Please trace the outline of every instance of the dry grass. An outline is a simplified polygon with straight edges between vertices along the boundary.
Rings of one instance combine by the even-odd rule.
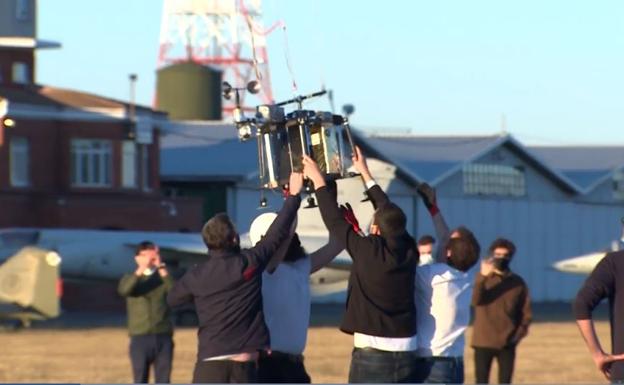
[[[127,353],[128,340],[124,327],[105,327],[89,329],[36,329],[0,334],[0,382],[41,382],[106,383],[127,383],[131,381],[129,361]],[[607,383],[594,368],[586,349],[573,322],[534,323],[530,335],[519,348],[516,373],[514,381],[518,383]],[[334,327],[316,327],[310,329],[308,345],[306,352],[306,365],[314,382],[346,382],[352,341],[350,337],[340,332]],[[177,329],[175,336],[175,353],[173,382],[180,383],[190,381],[195,358],[196,344],[195,328]],[[466,383],[474,383],[471,349],[466,349]],[[598,331],[602,341],[608,342],[608,324],[602,321],[597,323]]]

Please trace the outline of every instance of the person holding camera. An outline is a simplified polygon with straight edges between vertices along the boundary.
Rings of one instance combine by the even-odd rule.
[[[155,383],[170,383],[174,345],[172,336],[173,332],[173,326],[170,320],[170,310],[166,302],[166,297],[174,282],[160,256],[158,247],[152,242],[144,241],[138,247],[134,258],[137,266],[134,272],[123,276],[118,284],[118,293],[126,299],[128,328],[130,337],[130,344],[129,351],[132,367],[134,383],[148,383],[150,366],[153,366]]]
[[[498,377],[500,383],[510,383],[513,375],[516,347],[527,334],[531,320],[531,311],[528,287],[522,278],[511,271],[509,266],[516,249],[515,245],[509,240],[502,238],[498,238],[491,245],[489,249],[490,257],[481,263],[481,270],[475,280],[472,303],[475,309],[472,344],[474,351],[476,383],[488,383],[491,366],[493,359],[497,359],[499,370]]]

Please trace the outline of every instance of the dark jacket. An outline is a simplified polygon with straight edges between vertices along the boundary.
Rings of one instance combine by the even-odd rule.
[[[173,307],[193,300],[199,318],[198,345],[198,361],[212,357],[261,350],[269,347],[269,334],[264,319],[261,291],[262,273],[270,259],[289,234],[290,228],[300,204],[300,198],[291,196],[287,198],[281,211],[260,242],[250,249],[229,251],[219,250],[209,250],[206,262],[193,267],[176,283],[167,298],[168,303]]]
[[[316,193],[323,221],[331,234],[343,244],[353,260],[347,296],[346,309],[341,326],[342,331],[351,334],[356,332],[374,336],[397,338],[410,337],[416,334],[416,311],[414,303],[414,293],[415,271],[418,259],[418,252],[413,239],[406,231],[396,237],[389,239],[379,236],[370,236],[362,237],[355,233],[351,226],[344,218],[337,205],[335,197],[323,186]],[[381,207],[389,201],[386,195],[380,187],[376,185],[367,191],[375,207]]]
[[[138,276],[133,273],[124,275],[120,281],[118,287],[118,292],[121,296],[126,298],[128,330],[131,336],[151,334],[172,333],[173,328],[170,319],[170,310],[166,303],[167,292],[173,287],[174,281],[170,274],[163,278],[156,272],[148,276]]]
[[[493,273],[487,276],[477,274],[473,291],[472,304],[474,308],[474,316],[472,346],[483,348],[501,349],[515,345],[527,333],[532,317],[528,287],[522,278],[518,275],[510,272],[509,274],[501,275]]]
[[[624,251],[610,252],[599,262],[578,293],[574,305],[575,316],[577,320],[591,319],[594,308],[604,299],[608,299],[610,317],[612,354],[620,354],[624,353],[624,319],[624,274]],[[611,371],[611,382],[624,381],[624,361],[617,361],[612,364]]]

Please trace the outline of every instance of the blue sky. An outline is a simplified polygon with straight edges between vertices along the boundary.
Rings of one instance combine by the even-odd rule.
[[[509,1],[494,0],[386,1],[375,2],[352,0],[264,0],[264,25],[283,19],[287,26],[289,54],[300,93],[315,92],[323,83],[334,91],[336,106],[351,102],[357,109],[351,120],[355,126],[378,131],[403,132],[431,135],[490,134],[500,132],[504,114],[507,130],[526,143],[555,144],[624,144],[624,1],[537,0]],[[40,38],[61,41],[63,49],[38,52],[37,80],[41,83],[83,90],[122,99],[128,99],[128,73],[139,74],[138,101],[144,104],[151,104],[154,92],[162,0],[39,0],[38,33]],[[286,64],[283,32],[278,29],[267,39],[275,99],[280,100],[292,97],[291,80]],[[330,109],[325,98],[312,103],[311,108]]]

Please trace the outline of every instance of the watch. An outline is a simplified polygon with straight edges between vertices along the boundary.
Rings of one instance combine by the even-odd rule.
[[[163,262],[162,262],[158,265],[158,269],[161,269],[166,268],[166,264]]]

